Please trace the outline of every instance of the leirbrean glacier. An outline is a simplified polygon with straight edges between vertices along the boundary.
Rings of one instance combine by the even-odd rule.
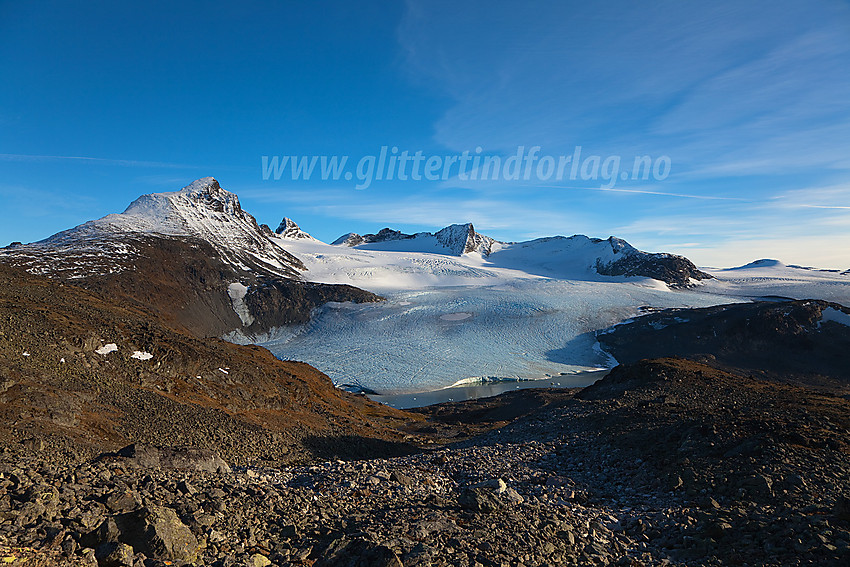
[[[332,246],[313,239],[279,239],[280,245],[305,263],[304,278],[325,283],[347,283],[382,294],[388,301],[372,304],[329,304],[318,310],[308,325],[266,336],[259,342],[281,358],[309,362],[328,374],[338,385],[351,384],[382,393],[416,392],[444,388],[460,382],[543,378],[613,366],[616,362],[599,349],[594,333],[650,309],[674,307],[700,307],[749,300],[764,295],[808,297],[813,295],[840,302],[850,300],[850,276],[791,268],[778,263],[768,269],[761,265],[732,271],[712,270],[713,278],[676,291],[656,279],[601,276],[591,268],[599,255],[599,241],[582,237],[543,239],[520,245],[487,242],[488,254],[474,251],[457,255],[457,250],[427,233],[411,238],[361,243],[353,248],[350,234]]]
[[[610,367],[611,359],[597,348],[594,332],[634,315],[641,306],[707,306],[727,301],[716,296],[690,292],[674,292],[625,283],[576,282],[553,280],[519,280],[494,286],[438,287],[385,294],[387,302],[372,304],[331,304],[322,308],[307,325],[261,344],[281,358],[305,361],[323,370],[338,384],[353,383],[385,394],[431,390],[470,380],[539,379],[548,376]]]

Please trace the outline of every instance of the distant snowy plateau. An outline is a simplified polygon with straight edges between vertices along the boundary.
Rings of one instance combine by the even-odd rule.
[[[643,253],[619,238],[595,239],[582,236],[544,238],[520,243],[499,242],[476,232],[471,224],[452,225],[437,232],[408,235],[388,229],[369,235],[346,234],[331,245],[314,239],[286,218],[274,232],[241,209],[237,196],[222,189],[213,178],[204,178],[176,192],[142,196],[122,214],[110,215],[37,243],[0,250],[31,271],[70,279],[127,268],[103,265],[102,258],[133,255],[132,241],[140,234],[205,239],[246,278],[228,284],[227,293],[244,328],[224,337],[236,342],[255,342],[270,349],[279,358],[306,361],[329,375],[337,385],[352,384],[387,394],[431,390],[463,382],[538,379],[609,367],[615,362],[600,350],[594,333],[650,310],[674,307],[703,307],[764,297],[815,298],[850,305],[850,273],[788,266],[774,260],[762,260],[735,269],[698,269],[683,256]],[[352,285],[381,295],[386,301],[371,303],[331,303],[318,308],[306,325],[277,328],[258,336],[245,331],[254,319],[248,309],[252,276],[260,272],[311,282]]]

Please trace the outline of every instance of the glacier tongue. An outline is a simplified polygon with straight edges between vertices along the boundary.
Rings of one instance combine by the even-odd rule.
[[[611,359],[596,348],[595,330],[606,327],[635,314],[641,304],[668,307],[706,306],[729,301],[725,298],[692,292],[672,292],[630,284],[532,279],[507,282],[502,285],[431,288],[383,294],[388,301],[374,304],[330,304],[319,310],[308,325],[262,343],[278,357],[309,362],[330,376],[337,384],[356,383],[381,393],[426,391],[450,386],[462,379],[536,379],[607,367]]]

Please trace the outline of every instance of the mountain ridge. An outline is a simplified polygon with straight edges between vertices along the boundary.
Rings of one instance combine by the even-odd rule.
[[[331,245],[374,250],[395,250],[446,253],[455,257],[475,253],[495,263],[500,258],[511,257],[512,262],[516,261],[516,251],[527,250],[529,255],[552,256],[557,253],[561,254],[563,263],[587,264],[583,266],[603,276],[649,277],[677,287],[685,287],[699,281],[714,278],[709,274],[700,270],[686,257],[667,253],[650,253],[639,250],[622,239],[612,236],[605,239],[593,238],[582,235],[545,237],[521,242],[502,242],[476,232],[472,223],[451,225],[435,232],[423,232],[408,234],[389,228],[381,229],[378,233],[362,235],[355,233],[348,233],[335,240]],[[565,250],[554,251],[559,247]]]
[[[0,249],[1,260],[32,273],[70,282],[157,310],[164,318],[200,336],[222,336],[235,331],[250,335],[262,334],[276,327],[307,322],[313,310],[329,301],[379,301],[378,296],[351,286],[319,284],[305,281],[301,273],[307,267],[275,241],[275,234],[242,209],[238,196],[221,188],[217,180],[206,176],[177,191],[144,195],[133,201],[124,211],[87,222],[37,242]],[[231,291],[233,284],[246,288],[244,295],[233,297]]]
[[[476,232],[472,223],[451,224],[436,232],[422,232],[411,234],[406,234],[390,228],[383,228],[378,233],[362,235],[355,233],[348,233],[335,240],[331,244],[351,247],[397,241],[410,240],[434,240],[448,251],[450,255],[461,256],[459,255],[476,252],[488,257],[496,240]]]
[[[302,243],[321,244],[286,216],[274,232],[243,209],[237,195],[223,189],[215,178],[205,176],[176,191],[141,195],[124,210],[61,232],[39,242],[0,249],[0,258],[34,273],[71,281],[156,308],[166,317],[202,336],[230,336],[234,331],[247,338],[259,336],[278,327],[308,322],[313,310],[327,302],[378,302],[380,297],[347,284],[312,283],[304,261],[289,250],[299,251]],[[503,266],[547,277],[584,273],[615,277],[622,276],[654,278],[674,287],[685,287],[712,276],[697,269],[687,258],[670,254],[642,252],[615,236],[605,240],[581,236],[548,238],[518,243],[503,243],[476,231],[472,223],[452,224],[438,231],[407,234],[389,228],[362,236],[352,233],[336,241],[337,245],[368,249],[434,253],[457,257],[480,257],[485,266]]]
[[[178,191],[143,195],[136,199],[121,213],[114,213],[61,232],[41,241],[16,248],[78,246],[84,242],[109,241],[116,237],[139,234],[173,237],[195,237],[210,243],[231,263],[249,269],[259,269],[284,278],[296,277],[304,267],[301,261],[272,242],[269,235],[248,212],[243,210],[237,195],[223,189],[214,177],[206,177],[197,180]]]

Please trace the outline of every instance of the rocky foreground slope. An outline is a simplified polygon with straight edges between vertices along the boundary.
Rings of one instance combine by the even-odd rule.
[[[278,361],[263,349],[198,338],[136,304],[116,305],[113,299],[75,285],[36,276],[0,264],[0,558],[8,565],[162,566],[167,565],[389,565],[536,566],[549,565],[845,565],[850,557],[850,461],[848,457],[849,400],[841,395],[786,383],[767,382],[682,359],[645,360],[617,368],[601,382],[583,390],[527,390],[485,400],[427,408],[415,413],[399,412],[336,389],[324,375],[306,365]],[[776,350],[780,340],[766,333],[760,346]]]
[[[236,468],[231,474],[140,465],[139,450],[75,465],[59,465],[5,451],[0,457],[0,540],[11,563],[30,556],[29,564],[156,565],[191,563],[198,565],[506,566],[560,565],[846,565],[850,555],[850,466],[847,435],[849,400],[796,387],[743,378],[686,360],[662,359],[617,368],[599,384],[581,391],[526,390],[495,398],[425,409],[435,448],[408,456],[381,459],[329,460],[308,466]]]
[[[236,329],[253,332],[308,319],[312,308],[331,300],[374,301],[380,298],[356,288],[305,283],[296,259],[277,249],[271,231],[258,224],[209,178],[175,193],[142,198],[125,211],[35,244],[3,249],[0,277],[0,562],[10,565],[89,565],[127,567],[178,565],[450,566],[637,565],[846,565],[850,559],[850,462],[848,458],[849,401],[834,385],[845,383],[843,307],[814,301],[743,311],[693,312],[694,327],[683,333],[682,312],[642,320],[631,337],[614,332],[611,344],[636,358],[585,390],[527,390],[485,400],[400,412],[334,388],[325,375],[304,364],[279,361],[266,351],[205,337]],[[782,383],[758,381],[752,374],[772,378],[782,362],[807,359],[832,389],[802,387],[793,367]],[[666,343],[695,359],[637,360]],[[635,256],[611,239],[590,242],[618,259]],[[569,251],[591,240],[574,237],[533,243]],[[282,237],[304,239],[293,222],[283,222]],[[673,266],[673,276],[687,285],[689,265]],[[813,343],[831,337],[827,351]]]
[[[154,312],[133,304],[116,305],[112,298],[76,286],[29,274],[0,262],[0,442],[10,447],[36,449],[54,462],[76,462],[136,441],[169,446],[187,445],[215,450],[230,463],[306,461],[322,454],[368,455],[373,445],[402,439],[399,427],[412,417],[337,389],[325,375],[305,364],[280,361],[260,347],[234,345],[218,339],[202,339],[164,323]]]

